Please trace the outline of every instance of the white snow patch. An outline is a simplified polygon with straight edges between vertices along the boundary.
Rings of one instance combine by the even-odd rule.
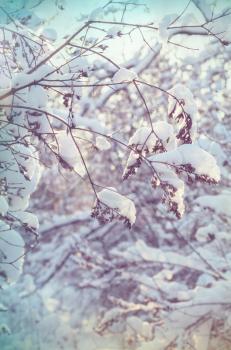
[[[23,259],[22,255],[24,254],[24,243],[23,239],[19,234],[19,233],[14,230],[10,229],[4,222],[0,221],[0,272],[1,276],[5,276],[5,280],[1,277],[0,283],[1,287],[5,287],[7,284],[11,284],[16,282],[21,272],[23,263]]]
[[[108,188],[103,190],[97,194],[100,201],[109,207],[118,210],[118,211],[120,215],[126,217],[132,225],[135,223],[136,217],[136,209],[134,204],[133,201],[126,197],[120,194],[113,188]]]
[[[111,145],[106,138],[102,136],[98,136],[97,138],[96,136],[96,146],[99,150],[103,151],[107,150],[111,148]]]
[[[137,74],[135,72],[128,69],[121,67],[114,75],[112,81],[115,83],[129,82],[135,80],[133,79],[137,79]]]
[[[219,214],[223,214],[229,216],[231,216],[231,193],[227,193],[215,195],[207,195],[198,197],[194,202],[198,204],[202,207],[206,208],[210,208],[217,212]]]
[[[67,162],[69,166],[73,168],[80,176],[84,176],[86,171],[80,155],[78,149],[78,148],[74,140],[74,132],[72,135],[63,130],[56,134],[56,139],[58,143],[59,149],[59,154],[63,160]]]
[[[1,215],[5,215],[7,213],[8,209],[9,208],[8,203],[5,197],[4,196],[0,196],[0,213]]]
[[[207,175],[216,181],[220,181],[220,171],[218,166],[214,157],[199,147],[195,145],[191,144],[183,144],[175,150],[159,154],[153,155],[149,158],[150,161],[176,165],[176,166],[188,164],[191,164],[195,170],[196,174],[201,175]]]

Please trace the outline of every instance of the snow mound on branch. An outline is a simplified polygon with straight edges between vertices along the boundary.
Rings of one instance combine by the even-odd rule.
[[[59,155],[61,159],[60,159],[63,166],[68,168],[73,169],[81,176],[84,176],[86,171],[79,152],[77,140],[75,140],[75,136],[74,133],[67,133],[66,131],[62,130],[56,136],[56,140],[58,144]]]
[[[207,137],[203,135],[202,135],[198,138],[197,143],[199,147],[200,147],[211,154],[215,157],[219,165],[220,166],[221,166],[223,162],[227,160],[227,156],[222,148],[217,142],[213,141],[212,141]]]
[[[34,72],[30,73],[23,72],[17,73],[15,73],[12,79],[12,87],[17,88],[23,87],[26,85],[31,85],[31,86],[36,84],[36,82],[40,81],[48,75],[52,73],[54,70],[55,69],[51,66],[47,64],[43,64],[43,65],[37,68]]]
[[[35,108],[42,108],[46,107],[48,100],[48,96],[46,91],[43,87],[39,86],[31,86],[29,89],[28,95],[27,102],[26,104],[30,107]]]
[[[197,107],[193,95],[189,89],[185,86],[181,84],[176,84],[173,88],[168,91],[169,94],[168,99],[168,115],[175,128],[178,130],[177,138],[183,143],[192,143],[195,139],[197,132]]]
[[[107,150],[111,148],[111,145],[106,138],[102,136],[98,136],[97,138],[96,136],[96,146],[99,150],[103,151]]]
[[[2,221],[0,221],[0,287],[6,287],[7,284],[11,284],[17,281],[22,269],[23,262],[24,246],[24,242],[22,237],[15,230],[11,230],[8,225],[7,225]]]
[[[107,35],[112,38],[113,38],[120,35],[122,28],[123,27],[121,27],[117,25],[118,26],[114,26],[108,29],[107,31]]]
[[[118,83],[127,82],[133,81],[133,80],[138,78],[136,73],[128,69],[124,68],[120,68],[114,75],[112,80],[114,83]]]
[[[195,201],[195,203],[196,203],[202,207],[206,208],[210,208],[217,212],[217,213],[222,215],[223,214],[229,216],[231,216],[231,193],[226,193],[215,195],[207,195],[198,197]]]
[[[4,196],[0,196],[0,215],[5,215],[7,212],[9,207],[6,199]]]
[[[179,16],[176,14],[169,14],[171,15],[167,15],[162,18],[159,24],[159,38],[162,43],[167,43],[168,41],[169,35],[168,26]]]
[[[128,145],[131,146],[135,145],[136,146],[141,146],[140,149],[145,144],[147,147],[149,152],[151,153],[158,139],[157,136],[160,138],[163,144],[166,149],[170,149],[175,148],[176,142],[172,125],[168,123],[163,121],[158,121],[160,122],[153,123],[153,127],[154,133],[151,128],[152,127],[142,127],[136,130],[136,131],[133,136],[129,139],[129,141]]]
[[[206,175],[210,178],[217,182],[220,180],[220,171],[218,166],[214,157],[199,147],[195,145],[189,144],[183,144],[175,150],[155,155],[149,157],[149,160],[155,162],[162,162],[168,164],[176,165],[177,166],[190,164],[195,170],[195,173],[199,175]]]
[[[94,9],[90,14],[88,18],[89,22],[90,21],[102,20],[104,16],[104,11],[103,7],[99,7],[99,8]]]
[[[120,215],[128,219],[131,225],[135,224],[136,216],[136,209],[134,204],[133,201],[126,197],[120,194],[113,188],[108,188],[103,190],[97,194],[99,201],[103,203],[110,208],[114,209],[118,211]]]
[[[151,340],[152,340],[153,336],[153,325],[148,322],[143,320],[139,317],[135,316],[129,316],[127,320],[127,324],[142,338],[140,339]]]
[[[24,210],[28,206],[28,202],[30,194],[34,191],[38,183],[41,173],[39,164],[37,158],[37,154],[33,146],[27,147],[21,144],[16,144],[11,147],[0,146],[1,157],[2,165],[2,171],[0,175],[0,180],[5,181],[4,178],[7,178],[8,183],[7,196],[8,203],[10,211],[20,210]],[[1,139],[5,139],[3,134]]]
[[[197,241],[202,242],[206,242],[208,241],[210,237],[208,236],[216,234],[217,228],[214,224],[210,224],[206,226],[204,226],[199,228],[196,233],[196,237]]]
[[[131,151],[126,164],[123,174],[123,179],[127,179],[130,175],[135,174],[137,170],[140,166],[142,161],[142,156],[145,156],[149,153],[156,153],[163,152],[167,150],[175,149],[176,145],[176,140],[173,129],[172,125],[163,121],[159,121],[153,124],[153,129],[150,127],[141,127],[135,131],[134,135],[129,139],[128,145],[135,149]]]
[[[197,109],[192,92],[185,86],[182,84],[176,84],[173,88],[168,91],[171,94],[179,100],[184,100],[184,105],[183,107],[186,112],[191,115],[191,114],[195,114],[197,111]],[[172,96],[169,96],[169,98],[168,113],[170,113],[173,109],[174,105],[176,101]]]
[[[38,230],[39,226],[39,222],[37,216],[29,212],[19,211],[15,212],[14,213],[15,218],[19,220],[22,223],[32,229],[37,230]]]
[[[106,127],[104,123],[98,119],[93,117],[89,118],[89,117],[73,114],[72,123],[73,127],[76,128],[81,128],[81,127],[100,133],[105,134],[106,132]],[[70,119],[69,112],[68,110],[52,109],[53,114],[57,115],[57,120],[53,121],[53,124],[58,128],[62,126],[62,121],[63,119],[64,123],[68,123],[69,119]]]
[[[45,39],[50,41],[53,42],[57,39],[57,32],[52,28],[45,28],[42,32],[40,36]]]
[[[155,137],[152,133],[152,131],[150,127],[142,127],[138,129],[137,129],[134,134],[129,140],[128,145],[131,146],[137,146],[141,149],[143,145],[146,144],[146,145],[150,153],[152,149],[154,144],[155,144]],[[141,147],[139,147],[140,145]]]
[[[163,190],[164,188],[164,198],[163,196],[164,201],[168,206],[170,210],[174,212],[177,217],[180,218],[183,216],[185,210],[184,199],[184,181],[180,179],[179,178],[173,170],[169,168],[162,164],[158,164],[154,166],[160,177],[161,181],[158,185],[160,184]]]

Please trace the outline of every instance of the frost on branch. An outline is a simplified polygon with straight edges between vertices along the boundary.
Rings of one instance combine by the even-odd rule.
[[[136,217],[136,209],[134,203],[128,198],[120,194],[113,188],[107,188],[98,193],[97,194],[97,200],[93,209],[92,213],[92,217],[96,217],[100,223],[105,224],[115,219],[122,221],[126,226],[130,228],[135,223]]]
[[[170,90],[167,92],[171,95],[168,96],[168,114],[169,120],[173,123],[176,128],[177,132],[176,138],[178,139],[181,144],[188,144],[193,142],[195,138],[196,132],[197,108],[193,96],[191,92],[188,88],[181,84],[177,84]]]

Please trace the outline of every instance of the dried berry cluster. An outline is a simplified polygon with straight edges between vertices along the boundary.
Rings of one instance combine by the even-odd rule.
[[[177,218],[181,218],[182,215],[181,214],[178,209],[178,203],[173,200],[177,191],[177,190],[174,186],[170,184],[165,181],[161,181],[158,175],[156,174],[154,174],[151,180],[151,184],[154,189],[156,189],[159,185],[163,192],[162,203],[166,204],[168,206],[169,210],[175,214]]]
[[[137,145],[133,144],[132,147],[135,150],[133,151],[132,151],[137,157],[135,162],[131,165],[127,166],[122,178],[124,180],[128,179],[131,175],[135,175],[137,171],[137,169],[141,166],[142,160],[142,153],[144,157],[148,156],[150,153],[148,148],[146,144],[145,143],[142,145]],[[162,153],[166,151],[165,147],[164,147],[162,142],[161,139],[158,139],[152,149],[152,153],[156,154],[157,153]]]
[[[162,153],[166,151],[165,147],[164,147],[162,142],[159,138],[156,142],[156,143],[152,150],[152,153],[156,154],[157,153]]]
[[[195,180],[197,181],[204,182],[210,184],[217,184],[218,182],[212,178],[211,178],[207,175],[204,174],[202,175],[195,174]]]
[[[65,107],[68,107],[69,103],[69,100],[73,98],[73,94],[71,93],[67,93],[63,95],[63,103]]]
[[[100,224],[106,224],[113,221],[114,219],[123,222],[130,230],[131,228],[131,224],[127,217],[126,217],[122,215],[118,212],[118,208],[112,208],[101,202],[102,201],[97,200],[96,203],[92,209],[92,213],[91,216],[99,221]]]
[[[210,184],[217,184],[217,181],[207,175],[203,174],[199,175],[200,174],[196,174],[196,169],[190,164],[181,164],[183,165],[179,165],[175,170],[176,173],[179,174],[182,172],[186,172],[188,177],[188,181],[190,184],[194,182],[194,181],[198,181]]]
[[[127,166],[126,170],[123,175],[122,178],[122,180],[124,180],[128,179],[131,175],[135,175],[137,171],[137,170],[141,165],[142,161],[142,157],[140,153],[141,152],[137,152],[138,157],[134,163],[132,165],[128,166]]]
[[[161,184],[159,176],[158,177],[157,173],[155,173],[152,178],[151,180],[151,184],[154,189],[155,189]]]
[[[177,189],[173,186],[170,184],[166,182],[161,182],[161,184],[160,185],[164,192],[164,194],[162,198],[162,202],[166,204],[168,207],[170,212],[173,212],[178,219],[180,219],[182,215],[179,210],[179,206],[177,202],[173,200],[177,191]]]
[[[192,141],[190,131],[192,127],[192,120],[189,114],[186,113],[183,107],[185,104],[184,100],[181,100],[177,101],[173,109],[169,115],[168,114],[169,119],[175,119],[178,123],[182,121],[184,121],[184,123],[183,127],[181,127],[176,137],[178,139],[183,143],[181,144],[188,144],[192,143]],[[180,110],[181,111],[177,114],[176,115],[177,108],[178,106]]]

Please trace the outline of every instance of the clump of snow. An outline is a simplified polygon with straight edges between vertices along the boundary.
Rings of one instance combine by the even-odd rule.
[[[168,92],[179,100],[184,100],[184,104],[183,107],[186,112],[190,115],[193,115],[197,113],[197,107],[192,93],[187,87],[182,84],[178,83],[171,89]],[[176,101],[172,96],[169,96],[168,113],[171,113],[174,108]]]
[[[37,153],[33,146],[27,147],[22,144],[17,144],[17,143],[10,147],[0,146],[2,166],[2,171],[0,175],[0,179],[4,180],[6,176],[9,185],[8,186],[7,194],[9,209],[10,211],[15,210],[24,210],[28,205],[28,200],[30,195],[35,189],[39,180],[41,172],[38,160],[37,159]],[[1,139],[6,135],[2,135]]]
[[[90,21],[102,20],[104,16],[104,9],[101,7],[99,7],[92,11],[88,18],[89,22]]]
[[[3,222],[4,221],[0,221],[0,275],[1,277],[0,282],[0,286],[4,288],[7,284],[11,284],[17,281],[22,269],[23,261],[24,247],[24,243],[23,239],[18,232],[9,228],[10,227]]]
[[[8,203],[5,197],[4,196],[0,196],[0,214],[4,216],[7,212],[9,207],[8,204]]]
[[[12,79],[12,87],[17,88],[22,87],[26,85],[35,85],[35,83],[40,81],[45,77],[51,73],[52,73],[54,69],[51,65],[45,64],[36,69],[36,70],[30,73],[24,71],[19,73],[15,73]]]
[[[113,188],[107,188],[96,194],[97,195],[99,200],[103,203],[109,207],[118,211],[120,215],[128,219],[131,225],[135,224],[136,216],[136,209],[134,204],[133,201],[126,197],[120,194]]]
[[[155,143],[156,142],[152,139],[155,138],[150,127],[142,127],[138,129],[137,129],[133,135],[129,140],[128,145],[131,146],[138,146],[140,149],[146,142],[146,145],[151,153],[153,146]]]
[[[133,71],[122,67],[115,73],[112,79],[113,82],[116,83],[129,82],[134,80],[137,79],[137,74]]]
[[[184,199],[184,181],[180,179],[179,178],[173,170],[169,168],[162,164],[155,164],[155,168],[157,171],[160,177],[162,186],[168,194],[169,195],[165,195],[165,201],[168,206],[169,206],[170,210],[176,212],[179,218],[183,216],[185,210]],[[170,186],[170,191],[168,191],[168,186]],[[176,206],[175,210],[172,208]],[[171,189],[172,188],[175,190],[171,191]]]
[[[176,140],[174,135],[174,131],[172,125],[164,121],[158,121],[160,122],[153,123],[153,127],[154,133],[151,128],[152,127],[142,127],[136,130],[134,134],[129,140],[128,146],[137,146],[138,150],[143,149],[141,148],[145,145],[147,147],[149,152],[152,153],[154,147],[155,147],[156,143],[158,140],[158,138],[162,141],[163,145],[166,149],[174,149],[176,145]]]
[[[222,164],[227,158],[227,157],[221,146],[216,142],[214,141],[212,141],[207,137],[203,135],[202,135],[198,138],[197,142],[199,146],[211,154],[215,157],[219,165],[223,165]]]
[[[14,214],[15,218],[19,220],[22,223],[32,229],[37,230],[38,230],[39,226],[39,222],[37,216],[29,212],[21,211],[16,211],[18,212],[14,212]]]
[[[142,320],[142,318],[135,316],[130,316],[127,320],[127,322],[128,326],[132,328],[132,330],[136,332],[140,337],[147,340],[151,340],[153,337],[153,327],[151,323],[147,322]]]
[[[96,146],[99,150],[104,151],[105,151],[111,148],[111,145],[105,137],[101,136],[97,136],[96,139]]]
[[[51,28],[45,28],[40,35],[43,38],[50,41],[50,42],[54,42],[57,38],[57,31],[56,33],[55,29]]]
[[[190,137],[191,142],[186,143],[190,143],[195,140],[197,131],[197,124],[198,112],[196,104],[192,93],[187,87],[182,84],[178,83],[171,89],[167,92],[171,95],[168,96],[168,114],[170,119],[174,125],[174,127],[178,129],[178,132],[183,129],[185,134],[188,133]]]
[[[216,195],[207,195],[198,197],[194,202],[198,204],[202,207],[206,208],[210,208],[215,211],[219,214],[223,214],[229,216],[231,216],[231,194],[227,192],[228,193],[224,193]]]
[[[220,171],[218,166],[214,157],[199,147],[195,145],[189,144],[183,144],[175,150],[159,154],[153,155],[149,158],[150,161],[155,162],[162,162],[166,164],[172,164],[177,166],[190,164],[195,170],[195,173],[199,175],[206,175],[210,178],[216,181],[216,182],[220,180]]]
[[[30,107],[37,108],[43,108],[47,105],[48,97],[46,90],[42,87],[38,85],[34,85],[29,88],[27,102],[26,104]]]
[[[113,38],[117,36],[121,33],[121,27],[119,26],[114,26],[110,28],[107,30],[107,35],[112,38]]]
[[[175,14],[169,14],[171,15],[167,15],[162,18],[159,24],[159,37],[161,42],[164,43],[164,44],[168,42],[169,34],[168,26],[177,18],[177,15]]]
[[[81,176],[85,176],[85,168],[78,150],[77,144],[75,142],[75,136],[73,132],[71,133],[67,133],[67,132],[63,130],[56,134],[56,140],[58,143],[58,148],[60,157],[72,168]]]
[[[214,283],[214,277],[208,274],[204,273],[200,275],[197,281],[197,286],[200,286],[205,287],[209,286],[209,285]]]
[[[211,235],[215,235],[216,231],[217,231],[217,227],[213,224],[209,224],[209,225],[201,227],[197,230],[196,235],[196,239],[200,242],[207,242],[209,240],[210,236]]]
[[[106,126],[99,120],[96,118],[81,117],[81,116],[74,114],[73,121],[72,119],[73,126],[77,128],[79,127],[83,127],[90,130],[98,132],[104,134],[106,130]],[[64,117],[65,121],[68,117],[68,113],[64,112],[60,114]],[[58,111],[57,112],[58,114]]]
[[[23,26],[24,25],[32,29],[36,29],[37,28],[43,23],[43,19],[38,16],[34,11],[21,7],[23,8],[19,9],[16,13],[16,16],[19,22],[21,22]]]
[[[0,335],[8,334],[9,335],[12,333],[9,327],[7,326],[9,325],[4,324],[0,324]]]
[[[4,304],[0,303],[0,312],[3,311],[7,311],[8,309]]]
[[[172,125],[163,121],[160,121],[153,123],[153,129],[150,127],[142,127],[138,128],[129,140],[128,145],[135,149],[131,151],[126,164],[123,174],[123,179],[127,179],[131,174],[135,174],[137,170],[141,164],[142,159],[142,155],[146,157],[148,153],[155,153],[161,151],[174,149],[176,146],[176,140],[173,129]]]

